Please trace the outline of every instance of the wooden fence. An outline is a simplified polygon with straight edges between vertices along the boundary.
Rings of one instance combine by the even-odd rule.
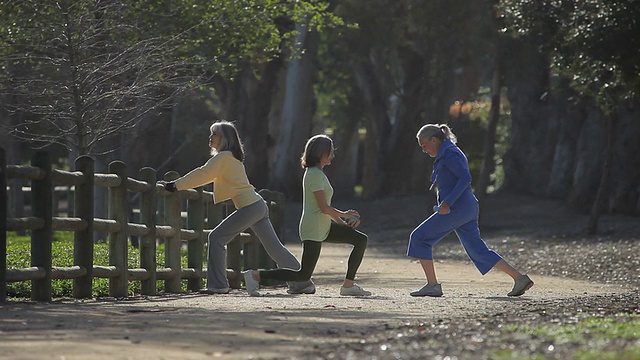
[[[75,171],[53,170],[48,153],[40,151],[33,156],[31,166],[7,165],[5,151],[0,147],[0,271],[0,302],[6,301],[6,282],[31,281],[31,299],[35,301],[50,301],[52,297],[52,279],[73,279],[73,296],[77,298],[92,298],[92,278],[109,278],[109,296],[122,297],[128,296],[128,282],[134,280],[141,281],[141,294],[156,295],[156,280],[163,280],[165,292],[180,293],[182,279],[187,279],[187,289],[195,291],[201,288],[207,270],[203,268],[206,238],[211,231],[227,214],[234,210],[232,202],[213,204],[212,193],[199,188],[170,193],[157,183],[156,171],[147,167],[140,170],[138,179],[127,177],[126,166],[121,160],[110,163],[108,174],[94,173],[94,160],[84,155],[75,160]],[[239,289],[242,267],[275,267],[274,263],[265,253],[261,245],[251,233],[241,233],[228,245],[227,272],[231,287]],[[8,212],[7,180],[15,178],[31,180],[31,217],[7,218]],[[7,231],[31,231],[31,267],[24,269],[7,269]],[[54,230],[74,232],[74,267],[52,267],[52,236]],[[73,207],[76,216],[53,217],[53,190],[56,183],[73,186]],[[282,239],[284,197],[282,193],[261,189],[260,193],[269,205],[271,221]],[[108,233],[109,255],[109,266],[94,265],[94,232]],[[94,218],[94,189],[98,186],[108,187],[108,219]],[[140,268],[128,268],[128,242],[131,235],[139,238]],[[130,222],[130,199],[134,192],[139,199],[139,223]],[[165,263],[162,268],[156,265],[156,246],[158,238],[163,238],[165,245]],[[187,250],[187,268],[181,267],[181,251],[185,241]],[[164,174],[164,180],[173,180],[180,177],[175,171]]]

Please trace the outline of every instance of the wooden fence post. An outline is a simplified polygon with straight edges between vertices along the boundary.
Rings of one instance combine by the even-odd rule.
[[[40,151],[34,154],[32,161],[32,165],[43,170],[45,174],[43,178],[38,180],[32,180],[31,190],[32,200],[32,212],[34,217],[41,218],[44,222],[43,227],[32,231],[31,244],[31,266],[38,267],[44,268],[45,272],[44,278],[37,280],[32,280],[31,299],[34,301],[51,301],[52,295],[52,286],[51,282],[52,276],[52,196],[51,163],[49,153]]]
[[[7,252],[7,227],[8,201],[7,190],[6,155],[4,148],[0,148],[0,270],[3,270],[0,274],[0,304],[5,302],[6,298],[6,292],[7,288],[6,283],[6,274],[7,264],[6,260]]]
[[[127,182],[126,165],[120,161],[114,161],[109,164],[109,172],[117,175],[120,179],[120,185],[109,188],[109,218],[115,220],[119,226],[120,230],[109,235],[109,259],[110,265],[116,267],[116,276],[109,279],[109,294],[113,297],[126,297],[128,293],[128,251],[127,242],[128,236],[127,232],[128,224],[128,203]]]
[[[71,216],[76,213],[75,207],[75,203],[71,201],[71,199],[75,199],[75,190],[72,190],[72,186],[67,186],[66,194],[67,200],[68,198],[67,207],[67,216]],[[91,196],[93,196],[93,188],[92,191]]]
[[[171,269],[171,277],[165,281],[165,291],[172,293],[181,293],[181,238],[180,234],[181,228],[181,200],[179,192],[175,192],[166,196],[165,201],[165,217],[167,225],[173,229],[174,235],[165,241],[165,266]],[[165,174],[164,180],[169,181],[176,180],[180,175],[174,171],[170,171]]]
[[[187,255],[188,267],[196,270],[197,277],[188,279],[187,290],[197,291],[202,288],[202,280],[201,276],[202,272],[203,255],[204,247],[203,231],[204,227],[204,216],[203,191],[202,187],[198,187],[198,200],[188,200],[187,227],[200,235],[195,239],[188,242],[188,251]]]
[[[94,161],[90,156],[83,155],[76,159],[75,165],[77,170],[83,173],[83,180],[80,184],[75,186],[74,197],[74,206],[75,216],[83,220],[87,225],[85,229],[74,232],[74,264],[86,269],[86,275],[74,279],[73,284],[73,294],[75,298],[92,298],[92,292],[93,269],[94,257],[93,226],[94,212]]]
[[[140,200],[140,222],[148,228],[149,232],[141,237],[140,246],[140,267],[146,269],[150,276],[149,279],[141,281],[141,293],[144,295],[154,295],[157,293],[156,282],[156,208],[157,201],[156,176],[156,171],[148,166],[140,170],[140,174],[141,180],[150,184],[151,189],[142,193]]]
[[[128,279],[142,279],[142,293],[146,295],[156,295],[156,279],[165,279],[165,290],[170,293],[182,293],[182,251],[183,237],[189,240],[187,244],[187,264],[201,276],[204,253],[205,203],[207,212],[206,219],[206,229],[213,229],[234,209],[230,202],[215,204],[203,198],[203,188],[197,189],[198,195],[194,197],[192,191],[186,192],[167,193],[156,185],[156,172],[150,168],[140,169],[141,181],[127,178],[126,165],[120,161],[114,161],[109,166],[110,176],[102,177],[95,173],[95,162],[89,157],[83,156],[76,159],[76,173],[52,170],[49,153],[39,152],[34,155],[31,167],[25,167],[31,178],[32,216],[41,220],[33,221],[31,244],[31,266],[39,268],[37,272],[30,270],[32,284],[31,297],[33,301],[52,301],[52,286],[53,192],[52,179],[64,183],[75,184],[74,203],[74,219],[57,221],[60,230],[74,231],[74,264],[82,269],[79,274],[63,269],[55,275],[73,279],[73,293],[75,298],[87,298],[92,296],[93,276],[109,277],[109,295],[115,297],[128,297]],[[6,259],[8,195],[6,189],[8,178],[5,151],[0,147],[0,270],[0,302],[6,301],[7,274],[6,270]],[[99,267],[94,271],[94,245],[92,234],[98,227],[109,232],[109,268]],[[228,274],[231,287],[238,288],[242,279],[238,275],[243,265],[239,253],[248,240],[242,235],[238,241],[231,241],[227,262],[235,275]],[[285,199],[281,193],[265,190],[260,193],[268,203],[272,223],[277,234],[282,237],[282,207]],[[258,241],[254,241],[252,246],[247,246],[245,254],[245,267],[266,268],[275,266]],[[95,218],[93,194],[96,190],[95,183],[101,186],[107,186],[109,191],[108,221]],[[141,236],[140,265],[146,272],[133,268],[131,276],[128,261],[128,237],[130,232]],[[129,224],[129,189],[141,193],[140,208],[140,223],[144,225],[144,231],[139,224]],[[157,273],[156,246],[158,232],[168,237],[165,242],[166,270]],[[194,277],[192,272],[186,272],[189,290],[199,290],[202,286],[202,276]],[[161,199],[165,199],[165,226],[157,229],[158,206],[162,204]],[[181,215],[184,198],[188,198],[186,232]],[[177,179],[179,175],[175,172],[168,172],[164,178],[169,181]],[[79,218],[86,227],[79,223],[75,218]]]

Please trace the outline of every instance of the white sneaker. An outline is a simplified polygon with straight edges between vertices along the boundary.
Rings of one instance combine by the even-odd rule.
[[[259,292],[259,281],[255,280],[252,275],[253,270],[247,270],[242,272],[243,276],[244,276],[245,284],[246,289],[250,296],[262,296]]]
[[[367,296],[371,295],[371,292],[365,290],[357,284],[353,284],[353,286],[347,288],[347,287],[342,286],[340,290],[340,295],[345,296]]]

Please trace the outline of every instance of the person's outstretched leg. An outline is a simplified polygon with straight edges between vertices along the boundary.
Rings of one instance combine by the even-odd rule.
[[[296,269],[296,270],[300,268],[300,264],[295,256],[282,244],[275,231],[268,216],[268,208],[264,202],[259,202],[263,212],[263,216],[255,224],[251,225],[251,228],[265,249],[268,255],[276,262],[277,266],[283,268]]]
[[[502,259],[496,263],[494,267],[495,268],[505,273],[510,276],[513,280],[516,280],[520,278],[523,274],[509,264],[506,260]]]
[[[252,275],[253,279],[258,281],[262,279],[280,280],[285,281],[299,282],[309,280],[315,269],[321,250],[322,242],[316,241],[306,240],[302,242],[303,249],[302,252],[301,266],[299,270],[283,268],[268,270],[252,271]]]
[[[473,220],[463,225],[454,230],[467,254],[481,274],[485,274],[493,268],[502,258],[499,254],[489,248],[482,238],[481,238],[477,220]]]
[[[290,282],[302,282],[310,279],[318,260],[322,246],[322,242],[308,240],[303,242],[303,250],[300,270],[281,268],[269,270],[247,270],[243,272],[246,288],[248,292],[251,296],[262,296],[258,291],[260,279],[265,279],[278,280]]]
[[[297,259],[282,243],[278,237],[269,218],[269,210],[265,202],[260,202],[263,206],[264,216],[254,224],[251,228],[264,247],[268,255],[275,261],[278,268],[285,268],[295,270],[299,270],[301,266]],[[316,288],[310,279],[302,282],[292,282],[288,283],[290,293],[314,293]]]
[[[507,294],[510,296],[519,296],[524,294],[526,290],[530,289],[534,284],[528,276],[520,272],[503,259],[499,254],[489,248],[481,237],[477,221],[472,221],[455,230],[456,233],[466,252],[480,272],[484,275],[493,268],[495,268],[509,275],[515,282],[512,290]]]
[[[521,296],[534,285],[534,282],[530,279],[528,275],[524,274],[512,267],[509,263],[502,259],[494,266],[497,269],[506,273],[514,279],[514,286],[512,290],[506,295],[510,296]]]

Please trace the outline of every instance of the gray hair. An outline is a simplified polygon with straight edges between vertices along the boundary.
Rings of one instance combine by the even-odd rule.
[[[245,154],[244,153],[244,148],[235,125],[231,122],[222,120],[213,123],[210,127],[210,131],[212,132],[217,128],[221,139],[219,149],[216,151],[212,149],[212,155],[217,152],[226,150],[231,152],[235,158],[242,162],[244,161]]]
[[[416,136],[418,140],[427,140],[433,137],[442,140],[449,139],[452,143],[457,144],[457,138],[448,125],[444,124],[428,124],[421,127]]]

